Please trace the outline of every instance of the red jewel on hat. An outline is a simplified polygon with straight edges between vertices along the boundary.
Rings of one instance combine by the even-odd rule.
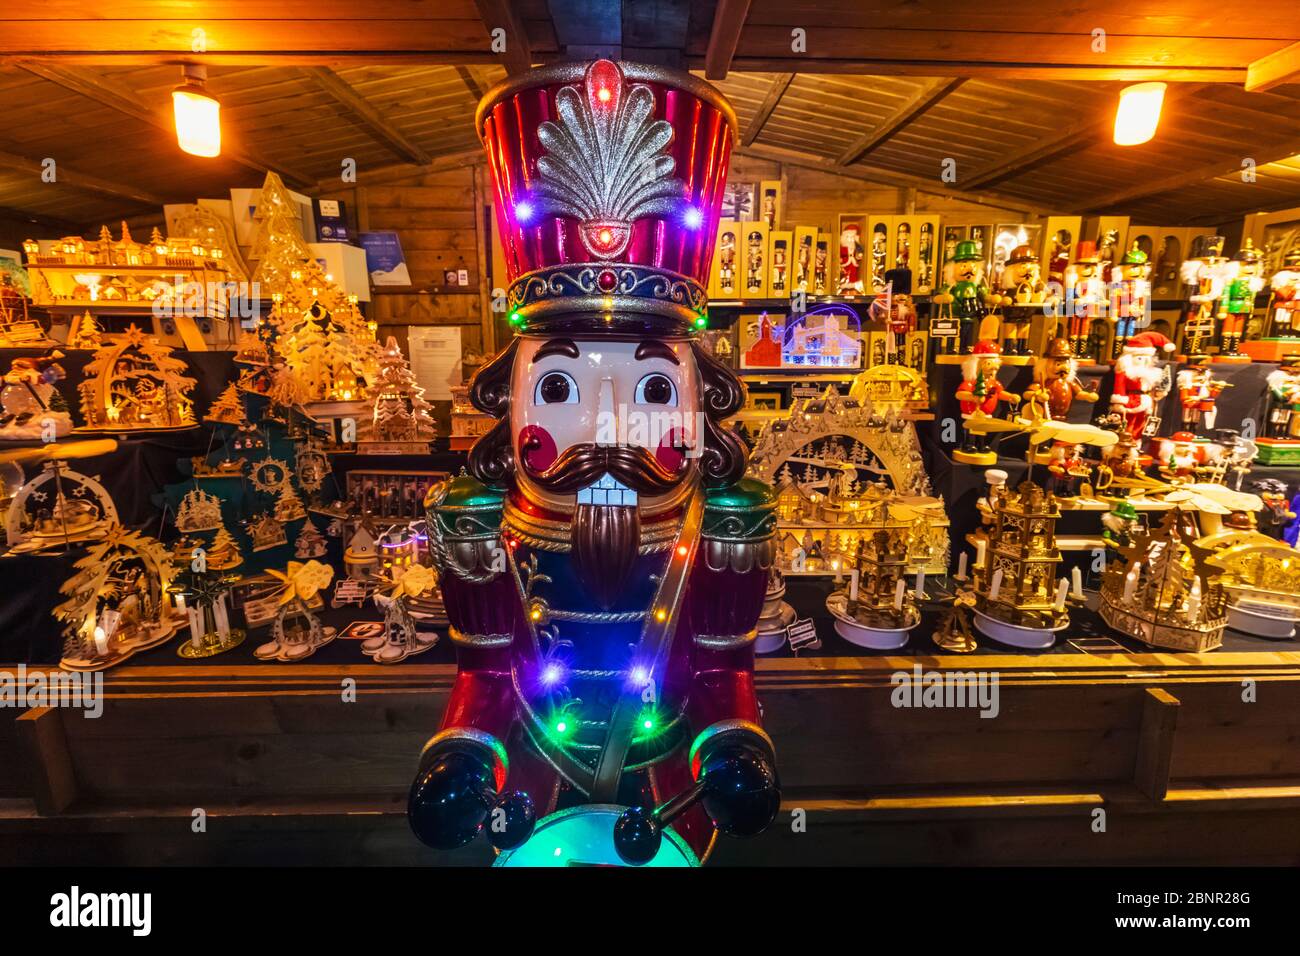
[[[617,275],[611,270],[604,270],[599,273],[597,280],[599,288],[605,292],[609,292],[613,290],[617,283]]]

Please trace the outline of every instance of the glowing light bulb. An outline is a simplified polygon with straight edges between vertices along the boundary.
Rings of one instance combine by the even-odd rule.
[[[661,608],[655,611],[655,620],[662,623],[667,620],[667,611]]]
[[[209,158],[219,156],[221,149],[220,102],[204,89],[206,71],[201,68],[185,67],[186,84],[173,90],[173,109],[178,145],[184,151],[193,155]]]
[[[1158,126],[1167,84],[1160,82],[1147,82],[1133,85],[1121,90],[1114,126],[1114,141],[1117,145],[1126,146],[1142,144],[1152,139]]]
[[[693,230],[699,228],[703,221],[703,214],[697,207],[688,207],[684,215],[684,223],[687,228]]]
[[[542,679],[544,684],[551,685],[559,682],[563,675],[563,670],[558,664],[552,663],[543,668]]]
[[[602,87],[598,90],[597,97],[602,103],[609,102],[612,95],[610,90],[606,87]]]
[[[525,201],[521,201],[516,204],[515,209],[516,218],[522,223],[526,223],[531,220],[534,214],[534,208],[531,203]]]

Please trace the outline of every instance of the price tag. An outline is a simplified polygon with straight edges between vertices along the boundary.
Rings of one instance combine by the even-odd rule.
[[[940,337],[944,338],[953,337],[959,337],[960,333],[960,324],[959,320],[951,318],[934,318],[930,320],[929,330],[931,337]]]
[[[820,648],[821,644],[817,634],[814,621],[810,619],[798,619],[786,627],[787,640],[791,649],[796,651],[801,648],[815,649]]]

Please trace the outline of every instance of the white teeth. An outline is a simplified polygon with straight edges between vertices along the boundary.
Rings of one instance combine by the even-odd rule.
[[[602,505],[638,506],[637,493],[608,473],[577,492],[577,504]]]

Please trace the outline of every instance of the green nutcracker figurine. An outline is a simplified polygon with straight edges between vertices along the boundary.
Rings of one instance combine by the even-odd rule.
[[[1111,299],[1111,320],[1114,325],[1114,337],[1110,356],[1112,361],[1120,356],[1127,341],[1146,323],[1149,304],[1151,266],[1148,255],[1134,242],[1132,246],[1124,255],[1121,263],[1112,269]]]
[[[973,351],[981,322],[987,313],[990,303],[995,301],[985,283],[983,275],[983,257],[976,242],[972,240],[964,240],[957,243],[952,259],[953,283],[941,293],[934,297],[935,304],[951,307],[951,315],[960,322],[960,351],[968,355]]]
[[[1227,286],[1224,298],[1224,310],[1221,326],[1220,351],[1214,360],[1224,362],[1249,362],[1249,357],[1238,350],[1245,332],[1246,323],[1254,310],[1256,294],[1264,287],[1261,255],[1254,247],[1251,239],[1247,238],[1242,248],[1234,257],[1235,274]]]

